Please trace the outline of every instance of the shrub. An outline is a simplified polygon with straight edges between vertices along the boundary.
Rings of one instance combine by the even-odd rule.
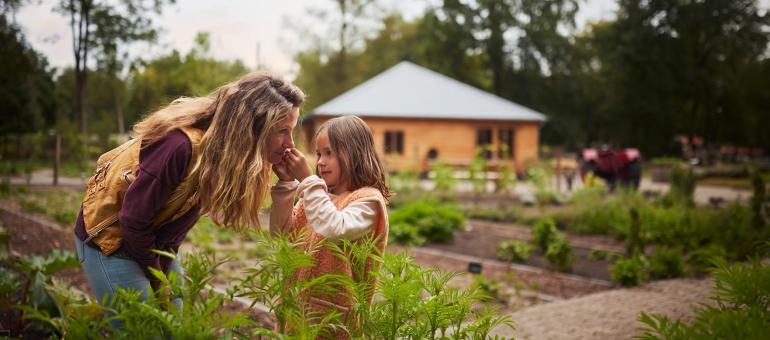
[[[610,276],[612,281],[623,286],[637,286],[647,281],[649,276],[648,261],[644,256],[634,256],[636,257],[618,259],[610,268]]]
[[[667,205],[681,205],[690,207],[694,205],[694,193],[697,182],[697,178],[692,168],[693,167],[683,167],[673,167],[671,171],[671,183],[669,192],[664,199]]]
[[[394,226],[402,224],[414,227],[419,235],[429,242],[446,242],[452,239],[455,231],[461,229],[465,223],[461,210],[456,205],[449,203],[441,203],[434,200],[420,200],[405,204],[391,213],[389,217],[390,225]]]
[[[496,279],[486,280],[482,275],[474,275],[473,285],[483,294],[489,298],[499,301],[503,299],[502,292],[503,294],[504,285]]]
[[[720,245],[712,244],[698,249],[697,249],[689,253],[687,257],[687,263],[697,272],[705,272],[712,268],[714,261],[724,260],[727,256],[727,251]]]
[[[684,258],[680,249],[674,248],[658,248],[654,256],[650,257],[650,275],[654,278],[676,278],[684,276],[685,272],[684,265]]]
[[[549,263],[557,270],[563,272],[571,272],[574,259],[571,247],[563,235],[558,234],[548,245],[544,256]]]
[[[716,301],[716,305],[706,305],[699,308],[693,321],[689,323],[679,320],[672,320],[664,315],[653,315],[642,312],[639,319],[646,327],[642,329],[643,334],[642,339],[766,339],[770,325],[770,266],[763,264],[758,258],[748,265],[738,264],[728,266],[725,261],[715,261],[716,268],[713,272],[715,283],[715,295],[712,299]]]
[[[509,262],[525,262],[528,260],[533,248],[529,243],[518,240],[513,240],[509,241],[506,241],[499,244],[496,250],[496,257],[501,260]]]
[[[628,231],[628,227],[631,221],[628,211],[627,205],[619,199],[613,198],[606,201],[595,196],[584,201],[573,201],[576,205],[576,211],[575,216],[569,228],[577,233],[586,234],[602,234],[611,235],[620,238],[626,238]]]
[[[423,245],[427,240],[419,234],[418,229],[415,225],[404,223],[397,223],[389,226],[389,240],[397,244],[408,246],[418,246]]]
[[[550,243],[555,239],[558,232],[555,223],[553,219],[548,218],[546,219],[542,219],[535,223],[533,227],[533,242],[542,252],[546,252]]]

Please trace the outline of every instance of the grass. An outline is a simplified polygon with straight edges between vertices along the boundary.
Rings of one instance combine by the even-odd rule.
[[[23,211],[31,213],[40,214],[44,215],[52,219],[61,224],[70,225],[74,225],[80,206],[83,194],[82,192],[63,189],[58,189],[43,191],[30,190],[25,187],[16,187],[6,196],[19,204]]]
[[[733,178],[735,177],[709,177],[698,180],[699,185],[709,186],[726,187],[735,189],[750,190],[752,189],[751,178],[747,177]],[[766,183],[770,183],[770,174],[763,174],[762,178],[763,177]]]

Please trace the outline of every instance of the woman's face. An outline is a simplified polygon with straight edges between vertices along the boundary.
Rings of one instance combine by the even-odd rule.
[[[294,146],[292,135],[293,129],[296,127],[299,115],[299,107],[294,107],[287,117],[280,121],[273,129],[267,139],[268,144],[266,149],[267,155],[267,161],[273,164],[279,163],[284,155],[285,150],[295,147]]]

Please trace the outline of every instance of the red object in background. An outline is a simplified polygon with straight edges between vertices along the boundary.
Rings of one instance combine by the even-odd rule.
[[[638,149],[631,148],[617,150],[605,149],[583,149],[580,154],[581,168],[581,176],[583,179],[588,172],[593,172],[595,176],[602,178],[606,181],[611,190],[614,189],[615,182],[619,182],[622,186],[637,189],[639,186],[641,175],[641,167],[640,165],[641,155]]]

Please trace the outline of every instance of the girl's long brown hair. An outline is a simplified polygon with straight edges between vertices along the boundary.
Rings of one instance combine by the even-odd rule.
[[[360,118],[356,116],[342,116],[328,120],[317,129],[315,140],[320,133],[326,132],[333,150],[339,158],[342,178],[340,180],[345,181],[351,191],[366,187],[372,187],[378,189],[386,200],[390,199],[391,193],[386,184],[385,172],[380,158],[376,151],[373,135],[367,124]]]
[[[205,131],[201,140],[200,156],[189,175],[198,180],[196,195],[201,207],[200,213],[209,215],[215,223],[239,230],[248,225],[259,226],[259,210],[269,190],[270,166],[266,159],[265,143],[273,127],[288,116],[292,110],[302,105],[305,95],[298,87],[276,76],[264,73],[251,73],[236,81],[226,84],[204,97],[177,99],[169,105],[150,114],[132,128],[135,134],[147,145],[160,139],[172,130],[183,127],[194,127]]]

